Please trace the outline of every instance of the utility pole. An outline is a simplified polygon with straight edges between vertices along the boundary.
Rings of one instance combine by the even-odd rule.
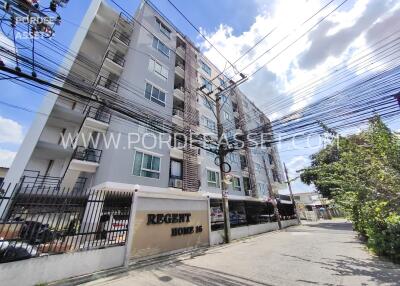
[[[288,173],[287,167],[286,167],[285,163],[283,163],[284,167],[284,169],[288,186],[290,194],[291,199],[293,203],[294,210],[296,214],[297,220],[299,224],[301,223],[300,220],[299,214],[297,210],[296,201],[295,203],[294,197],[292,192],[291,183]]]
[[[230,221],[229,212],[229,206],[228,195],[225,172],[224,166],[228,164],[225,161],[225,155],[229,152],[227,144],[228,143],[224,141],[221,145],[221,138],[223,138],[224,134],[223,124],[221,118],[221,111],[224,104],[225,103],[221,104],[221,93],[227,91],[236,87],[240,84],[247,80],[247,77],[241,73],[241,79],[236,82],[232,81],[230,85],[224,89],[218,87],[218,91],[215,95],[215,100],[210,97],[213,91],[206,93],[202,90],[206,87],[204,85],[198,89],[204,94],[205,98],[210,106],[212,110],[213,110],[212,106],[209,101],[210,99],[215,102],[215,112],[213,112],[216,118],[217,123],[218,149],[218,155],[220,176],[221,186],[222,204],[224,221],[224,239],[225,243],[230,243],[231,239]]]
[[[282,226],[280,218],[279,210],[278,210],[276,198],[272,188],[272,184],[271,184],[266,163],[265,158],[266,157],[262,156],[264,167],[266,173],[268,188],[269,197],[271,198],[274,210],[274,213],[278,223],[279,229],[282,229]]]
[[[225,169],[224,171],[225,157],[227,152],[224,144],[218,144],[219,167],[220,171],[221,189],[222,201],[224,221],[224,237],[225,243],[230,243],[231,239],[229,208],[227,185],[225,181]],[[221,98],[220,93],[217,93],[215,102],[216,104],[216,109],[217,131],[219,143],[224,133],[223,126],[221,118]]]

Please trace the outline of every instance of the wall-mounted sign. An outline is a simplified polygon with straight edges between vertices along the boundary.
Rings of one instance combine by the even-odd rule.
[[[190,223],[191,213],[169,213],[165,214],[147,214],[147,225],[171,224],[184,223]],[[202,232],[204,226],[200,225],[195,226],[175,227],[171,229],[171,236],[176,236],[185,235]]]
[[[175,199],[166,193],[165,198],[156,197],[149,197],[153,194],[144,194],[136,193],[135,198],[137,206],[132,224],[133,224],[133,241],[131,257],[134,258],[157,254],[180,249],[185,249],[200,246],[204,246],[209,244],[209,214],[208,199],[191,198],[191,196],[182,195],[180,196],[175,195]]]

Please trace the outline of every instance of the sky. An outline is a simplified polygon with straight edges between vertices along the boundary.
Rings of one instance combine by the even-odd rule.
[[[400,27],[400,1],[388,0],[349,0],[325,19],[321,19],[344,1],[336,0],[210,0],[187,1],[183,0],[171,0],[209,40],[218,50],[210,46],[173,8],[166,0],[154,0],[153,3],[185,34],[191,38],[217,67],[232,75],[234,71],[221,55],[233,62],[252,46],[270,32],[273,32],[248,54],[235,64],[235,68],[249,75],[259,69],[241,88],[272,120],[305,106],[318,99],[318,91],[323,85],[330,84],[334,79],[327,79],[319,85],[313,86],[310,92],[303,94],[294,94],[293,92],[316,78],[322,77],[338,66],[345,68],[362,50],[368,50],[370,44]],[[45,95],[39,91],[34,92],[14,84],[7,80],[0,80],[1,95],[0,100],[0,166],[9,166],[19,147],[41,103],[46,100]],[[317,137],[307,140],[291,142],[279,146],[281,160],[287,165],[291,178],[298,177],[297,171],[305,167],[310,163],[309,156],[318,151],[322,143]],[[89,0],[82,1],[69,1],[68,6],[60,10],[62,22],[56,31],[54,38],[65,45],[69,45],[90,2]],[[126,10],[133,12],[139,4],[140,0],[114,0]],[[307,186],[296,180],[293,186],[295,192],[313,191],[312,186]],[[304,24],[304,22],[323,7],[326,7],[313,18]],[[348,68],[350,73],[359,74],[362,70]],[[392,121],[391,128],[398,128],[397,123]],[[0,45],[6,40],[1,35]]]

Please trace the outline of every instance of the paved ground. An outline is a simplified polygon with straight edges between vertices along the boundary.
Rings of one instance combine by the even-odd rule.
[[[370,255],[356,239],[350,223],[340,220],[308,224],[290,228],[281,232],[269,233],[234,243],[228,246],[221,246],[207,250],[199,256],[170,264],[157,265],[129,272],[113,277],[92,282],[84,285],[111,285],[115,286],[138,285],[227,285],[231,286],[264,285],[352,285],[400,285],[400,265],[382,261]]]

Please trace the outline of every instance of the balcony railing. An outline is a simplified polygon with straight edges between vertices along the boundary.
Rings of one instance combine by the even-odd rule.
[[[130,40],[129,36],[116,30],[115,30],[113,34],[113,38],[115,38],[119,40],[127,46],[131,45],[130,44]]]
[[[110,50],[108,50],[106,54],[106,58],[110,60],[118,65],[122,67],[124,67],[125,61],[124,57],[120,55],[119,55],[114,52]]]
[[[86,113],[87,118],[88,117],[104,123],[109,123],[111,118],[111,113],[108,112],[104,107],[96,108],[94,106],[90,106]]]
[[[180,109],[176,108],[173,108],[173,115],[175,115],[181,118],[184,118],[184,111]]]
[[[117,91],[118,93],[119,84],[117,82],[105,77],[101,76],[100,77],[97,84],[116,93]]]
[[[87,148],[83,146],[77,146],[77,147],[74,152],[72,158],[77,160],[90,162],[99,163],[101,158],[102,150],[91,148]]]

